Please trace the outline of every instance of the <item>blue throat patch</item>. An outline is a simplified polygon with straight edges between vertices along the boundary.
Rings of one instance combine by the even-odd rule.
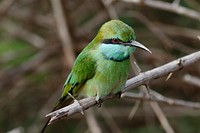
[[[135,50],[135,48],[134,47],[126,46],[125,46],[121,44],[104,44],[104,43],[100,45],[100,51],[104,57],[105,59],[109,60],[118,61],[116,62],[121,62],[129,58],[130,57],[130,53],[131,55]]]

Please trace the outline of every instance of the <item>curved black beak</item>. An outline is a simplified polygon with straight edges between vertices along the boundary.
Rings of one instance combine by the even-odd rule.
[[[123,43],[123,45],[134,47],[136,47],[144,50],[150,53],[152,53],[149,49],[142,44],[138,42],[133,40],[134,41],[132,41],[129,43]]]

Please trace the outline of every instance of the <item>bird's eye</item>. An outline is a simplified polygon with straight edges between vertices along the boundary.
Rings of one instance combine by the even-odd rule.
[[[121,41],[119,39],[115,38],[113,38],[112,41],[113,44],[117,44]]]

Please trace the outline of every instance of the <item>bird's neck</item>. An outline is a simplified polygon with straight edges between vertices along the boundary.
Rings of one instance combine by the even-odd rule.
[[[123,61],[129,58],[130,57],[130,53],[131,55],[134,51],[135,49],[136,48],[127,46],[112,44],[100,44],[99,48],[101,53],[104,57],[105,59],[110,60],[111,60],[119,62]]]

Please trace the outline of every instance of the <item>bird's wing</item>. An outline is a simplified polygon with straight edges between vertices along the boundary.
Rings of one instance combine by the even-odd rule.
[[[62,96],[63,97],[67,97],[65,96],[69,93],[71,93],[73,96],[76,92],[85,82],[93,77],[95,73],[96,67],[96,62],[94,58],[93,59],[91,54],[85,54],[85,52],[82,52],[77,58],[75,62],[71,72],[68,77],[64,85]]]
[[[94,76],[96,68],[96,62],[92,57],[90,54],[85,54],[83,51],[77,58],[75,62],[71,72],[68,77],[65,83],[63,88],[63,92],[61,97],[57,102],[54,107],[52,111],[54,111],[61,107],[65,100],[69,92],[70,93],[73,95],[73,93],[74,93],[88,80]],[[41,132],[42,133],[44,133],[45,130],[50,120],[51,119],[49,119],[44,126]]]

